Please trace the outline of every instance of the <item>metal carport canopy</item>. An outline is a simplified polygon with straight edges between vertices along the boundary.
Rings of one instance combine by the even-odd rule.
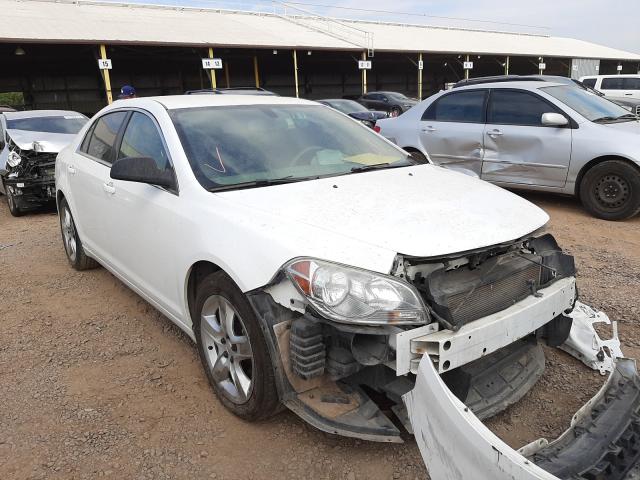
[[[1,23],[0,42],[75,43],[92,43],[277,48],[295,48],[341,50],[361,50],[367,46],[348,39],[326,33],[328,19],[284,16],[267,13],[245,12],[215,9],[65,0],[0,0]],[[530,34],[364,21],[338,20],[342,26],[372,33],[374,50],[402,52],[465,53],[473,54],[516,55],[624,60],[640,60],[640,55],[574,39]]]

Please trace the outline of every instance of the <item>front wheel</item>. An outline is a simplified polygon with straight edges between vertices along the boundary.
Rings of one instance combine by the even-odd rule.
[[[608,160],[596,165],[586,172],[580,184],[580,198],[586,210],[597,218],[608,220],[623,220],[631,217],[640,212],[640,171],[636,168],[622,160]]]
[[[6,191],[7,205],[8,203],[9,210],[12,216],[16,217],[20,217],[24,213],[18,206],[15,198],[10,188],[5,186]]]
[[[196,337],[199,355],[209,381],[222,404],[233,413],[244,419],[252,421],[267,418],[278,411],[279,401],[275,383],[274,371],[266,342],[259,321],[244,294],[224,272],[216,272],[205,277],[198,288],[193,329]]]

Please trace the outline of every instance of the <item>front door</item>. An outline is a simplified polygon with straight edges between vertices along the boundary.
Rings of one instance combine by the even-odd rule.
[[[470,174],[480,176],[482,164],[483,148],[483,134],[484,130],[487,90],[477,89],[478,90],[458,91],[446,94],[434,101],[423,114],[419,127],[419,136],[423,147],[428,153],[433,162],[444,167]]]
[[[482,167],[482,179],[498,183],[531,185],[551,187],[563,187],[566,181],[571,155],[572,129],[568,126],[559,127],[543,126],[541,121],[543,113],[562,113],[552,104],[533,92],[514,89],[495,89],[491,91],[487,113],[487,123],[484,130],[484,157]]]

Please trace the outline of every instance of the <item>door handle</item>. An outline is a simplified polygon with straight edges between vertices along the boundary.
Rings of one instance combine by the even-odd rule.
[[[497,129],[487,132],[487,134],[492,137],[500,136],[503,135],[503,132]]]
[[[631,96],[634,94],[630,93],[625,93],[625,96]]]
[[[69,164],[67,168],[69,173],[73,175],[76,173],[76,170],[74,166]]]
[[[103,190],[107,193],[111,194],[111,195],[115,194],[116,190],[113,184],[113,182],[108,182],[110,183],[103,183]]]
[[[435,128],[431,126],[426,126],[428,127],[423,127],[422,130],[424,132],[434,132],[436,130]]]

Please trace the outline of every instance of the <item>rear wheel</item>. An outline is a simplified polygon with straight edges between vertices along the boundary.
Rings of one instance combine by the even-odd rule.
[[[99,266],[97,261],[87,256],[85,252],[77,231],[73,217],[71,213],[66,199],[62,198],[59,207],[59,215],[62,238],[66,254],[69,262],[73,268],[80,271],[90,269]]]
[[[596,165],[586,172],[580,184],[580,198],[586,210],[596,217],[608,220],[623,220],[631,217],[640,212],[640,171],[624,161],[620,160],[608,160]]]
[[[200,357],[210,384],[225,407],[238,416],[247,420],[257,420],[269,417],[278,411],[279,401],[275,384],[274,371],[266,342],[258,320],[244,294],[224,272],[216,272],[205,277],[198,288],[193,326]]]

